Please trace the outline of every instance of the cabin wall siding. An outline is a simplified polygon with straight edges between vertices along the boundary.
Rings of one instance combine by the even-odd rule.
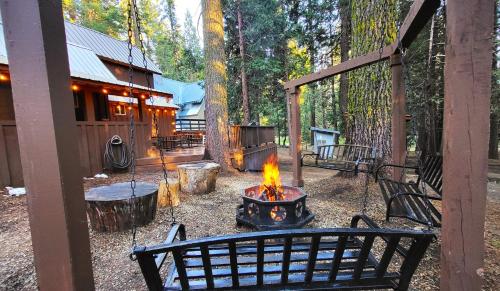
[[[130,123],[127,116],[114,116],[111,106],[119,104],[115,102],[109,102],[111,120],[101,121],[95,121],[95,114],[92,93],[100,93],[103,88],[80,85],[78,90],[83,90],[85,98],[85,117],[89,120],[76,122],[79,151],[74,157],[80,161],[82,177],[89,177],[102,172],[104,167],[104,154],[106,142],[114,135],[119,135],[128,146],[129,140]],[[0,188],[7,186],[23,186],[23,177],[14,111],[10,84],[0,84]],[[148,151],[152,146],[152,116],[153,110],[143,109],[143,121],[139,117],[139,108],[135,104],[134,109],[136,124],[135,146],[136,158],[143,158],[148,156]],[[173,109],[159,109],[158,115],[160,135],[174,135],[175,118],[172,114]],[[109,90],[111,94],[119,94],[123,92]],[[145,107],[143,99],[140,104]]]
[[[114,135],[119,135],[128,145],[130,127],[129,122],[111,122],[89,121],[77,122],[77,133],[79,152],[75,155],[75,159],[79,159],[81,168],[82,177],[89,177],[102,172],[104,165],[104,154],[106,142]],[[15,121],[0,121],[0,187],[11,186],[23,186],[23,180],[22,169]],[[138,158],[146,157],[149,149],[151,148],[151,125],[146,122],[136,122],[136,138],[135,151]]]

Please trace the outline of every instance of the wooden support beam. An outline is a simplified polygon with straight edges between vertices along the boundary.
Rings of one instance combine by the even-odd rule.
[[[290,132],[290,144],[292,160],[292,164],[293,176],[292,185],[296,187],[302,187],[304,183],[302,176],[301,159],[302,149],[301,142],[302,144],[301,133],[300,108],[299,104],[300,92],[300,88],[293,88],[288,90],[287,91],[287,97],[290,102],[289,109],[290,107],[290,118],[289,122]]]
[[[392,82],[392,101],[391,124],[392,154],[392,163],[404,166],[406,154],[406,122],[405,118],[406,110],[406,100],[404,79],[400,54],[395,54],[390,57],[391,62]],[[401,169],[397,168],[394,168],[393,179],[399,179],[401,176]]]
[[[284,84],[285,89],[289,89],[300,86],[319,81],[332,76],[350,71],[365,66],[375,63],[379,61],[388,59],[392,55],[396,49],[396,45],[392,44],[383,48],[381,55],[379,51],[375,51],[349,60],[333,66],[327,68],[314,73],[309,74],[297,79],[291,80]]]
[[[487,187],[489,120],[491,89],[491,66],[494,5],[493,0],[448,0],[446,8],[446,53],[445,76],[444,137],[443,202],[441,260],[441,290],[451,290],[455,291],[466,290],[480,290],[482,282],[484,249],[484,227]]]
[[[70,76],[61,1],[33,0],[20,1],[8,0],[1,0],[0,5],[9,60],[16,120],[24,179],[27,190],[29,217],[38,288],[42,290],[94,290],[89,240],[80,164],[78,158],[76,127],[72,94],[70,90]]]
[[[441,2],[440,0],[415,0],[406,16],[404,21],[401,26],[400,33],[401,44],[404,48],[408,48],[418,35],[440,6]]]

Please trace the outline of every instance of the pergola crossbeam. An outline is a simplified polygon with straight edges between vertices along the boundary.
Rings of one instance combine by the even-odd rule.
[[[329,67],[314,73],[309,74],[297,79],[291,80],[283,84],[286,90],[315,82],[340,74],[369,65],[381,61],[386,60],[399,50],[398,45],[398,40],[382,49],[382,53],[375,51],[369,53]],[[412,5],[401,27],[400,34],[401,44],[403,48],[408,48],[425,25],[434,14],[440,5],[440,0],[416,0]]]

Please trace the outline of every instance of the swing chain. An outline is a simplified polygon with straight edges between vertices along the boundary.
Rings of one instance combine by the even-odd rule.
[[[169,205],[169,212],[171,219],[171,225],[176,224],[176,220],[172,200],[172,196],[168,180],[168,173],[165,159],[163,149],[160,147],[158,147],[162,167],[163,179],[164,179],[167,193],[167,197]],[[138,11],[137,0],[128,1],[133,3],[135,15],[137,32],[138,36],[138,44],[141,51],[143,64],[143,65],[147,73],[148,65],[146,51],[143,38],[141,24],[141,19]],[[152,115],[156,139],[157,137],[157,144],[159,136],[160,138],[159,120],[156,109],[155,111],[154,109]],[[149,98],[152,106],[153,108],[155,99],[152,94],[150,79],[146,74],[146,79]]]
[[[134,111],[130,109],[129,113],[130,125],[130,133],[129,138],[131,161],[130,171],[131,175],[130,185],[131,189],[131,195],[129,201],[131,207],[132,233],[132,247],[135,247],[137,245],[136,236],[137,232],[135,199],[136,197],[135,190],[136,186],[135,173],[135,120]],[[133,33],[132,28],[132,9],[130,1],[128,3],[128,17],[127,21],[128,27],[128,58],[129,66],[128,70],[129,100],[129,106],[133,106],[133,66],[132,68],[133,60],[133,56],[132,51],[133,47],[132,42],[132,37]],[[132,254],[130,259],[134,260],[136,259]]]

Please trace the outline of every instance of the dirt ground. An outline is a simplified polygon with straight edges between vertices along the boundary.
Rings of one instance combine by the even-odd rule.
[[[245,187],[260,183],[260,173],[238,173],[233,175],[223,175],[218,178],[216,192],[199,196],[181,195],[181,205],[175,208],[177,220],[186,225],[188,238],[192,238],[249,231],[249,229],[237,227],[235,221],[235,209],[240,200],[240,190]],[[36,289],[36,281],[29,228],[26,197],[9,197],[0,193],[0,285],[0,290],[25,290]],[[363,179],[337,177],[336,172],[311,168],[304,168],[305,190],[308,195],[308,206],[316,216],[310,227],[325,227],[348,226],[353,215],[359,212],[363,198]],[[96,288],[100,290],[142,290],[146,288],[137,263],[129,260],[128,255],[131,248],[131,236],[130,232],[106,234],[90,232],[92,258]],[[500,187],[490,183],[490,193],[487,206],[486,227],[485,283],[484,290],[500,290],[500,201],[498,197]],[[439,285],[439,270],[440,244],[439,240],[431,245],[412,280],[412,290],[437,290]],[[153,244],[161,242],[165,238],[170,222],[167,209],[158,209],[155,221],[147,226],[138,230],[138,244]],[[372,182],[369,192],[369,215],[382,226],[397,227],[421,227],[408,221],[395,219],[388,223],[384,221],[385,205],[377,185]],[[128,174],[116,174],[107,179],[85,180],[85,190],[95,186],[128,180]],[[288,185],[291,180],[290,161],[285,151],[280,150],[280,166],[283,182]],[[143,172],[138,175],[138,181],[159,182],[161,178],[160,172]]]

